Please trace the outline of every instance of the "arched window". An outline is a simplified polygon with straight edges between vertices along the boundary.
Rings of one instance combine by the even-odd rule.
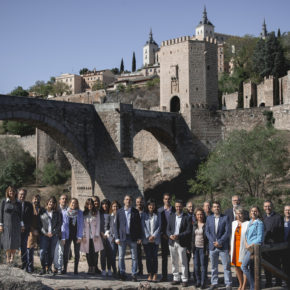
[[[180,112],[180,101],[179,97],[175,96],[171,99],[170,104],[170,112]]]

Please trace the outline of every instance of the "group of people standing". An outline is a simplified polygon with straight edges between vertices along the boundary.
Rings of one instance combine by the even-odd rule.
[[[218,287],[218,262],[220,257],[223,266],[226,289],[231,289],[232,282],[231,265],[235,266],[240,290],[245,289],[248,280],[250,289],[254,289],[253,263],[251,257],[253,245],[265,243],[290,242],[290,205],[285,205],[284,218],[273,211],[272,201],[264,201],[265,214],[262,218],[260,210],[257,206],[252,206],[249,213],[240,206],[240,197],[236,195],[231,198],[233,206],[222,215],[220,201],[204,202],[202,207],[194,208],[193,202],[187,202],[185,209],[182,200],[176,200],[172,205],[170,193],[163,194],[163,205],[159,209],[155,200],[150,199],[145,203],[142,195],[136,199],[136,207],[133,207],[133,198],[129,195],[125,195],[122,206],[116,201],[111,202],[107,199],[100,201],[96,195],[86,200],[83,212],[79,207],[78,199],[72,198],[68,203],[68,195],[60,195],[59,204],[54,196],[48,199],[44,208],[40,207],[40,196],[34,195],[31,203],[26,201],[26,190],[20,188],[18,192],[10,186],[6,191],[6,198],[1,202],[0,215],[0,232],[2,232],[2,245],[6,253],[6,262],[12,264],[16,250],[21,249],[22,269],[26,269],[30,273],[34,271],[33,258],[34,250],[39,243],[42,270],[40,274],[66,274],[72,242],[74,246],[74,274],[78,275],[78,266],[81,252],[86,254],[89,274],[98,274],[118,277],[122,280],[126,280],[125,254],[127,245],[130,249],[132,262],[132,281],[137,281],[137,275],[143,275],[142,246],[145,253],[148,282],[157,282],[159,245],[161,246],[162,268],[161,282],[168,281],[168,255],[171,257],[173,285],[181,284],[186,287],[192,274],[196,287],[205,288],[207,283],[208,261],[211,261],[211,289]],[[279,255],[270,253],[266,258],[279,268],[283,263],[284,270],[289,273],[289,260],[282,261]],[[267,281],[266,286],[271,288],[272,282],[271,274],[265,271]],[[190,273],[190,261],[193,256],[194,271]],[[276,279],[276,285],[281,285],[281,280]],[[116,255],[118,254],[118,271],[116,264]],[[101,271],[98,266],[100,259]]]

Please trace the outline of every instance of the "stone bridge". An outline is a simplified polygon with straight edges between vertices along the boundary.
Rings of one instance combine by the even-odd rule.
[[[160,145],[163,154],[160,163],[166,163],[172,155],[181,170],[194,168],[201,158],[207,154],[208,150],[190,130],[182,116],[176,113],[171,113],[133,109],[133,106],[117,103],[91,105],[58,101],[0,95],[0,120],[14,120],[26,122],[35,126],[48,135],[62,147],[72,166],[72,195],[80,198],[82,203],[85,198],[94,194],[111,199],[120,200],[123,195],[127,193],[135,195],[143,193],[143,170],[142,163],[133,156],[134,137],[143,130],[151,133]]]

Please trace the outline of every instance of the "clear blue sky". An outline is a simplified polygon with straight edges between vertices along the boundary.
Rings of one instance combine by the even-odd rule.
[[[123,56],[126,69],[131,70],[132,54],[136,52],[137,67],[142,66],[142,48],[148,38],[150,27],[152,27],[154,38],[159,44],[164,40],[181,36],[194,34],[196,26],[201,19],[204,5],[206,5],[209,19],[215,26],[216,32],[242,36],[246,34],[259,35],[264,17],[266,18],[268,31],[281,29],[281,32],[290,31],[290,22],[289,18],[290,0],[219,0],[101,0],[0,0],[0,93],[8,93],[19,85],[27,89],[38,80],[48,81],[51,76],[57,76],[63,73],[73,73],[78,74],[79,70],[84,67],[100,69],[119,67]]]

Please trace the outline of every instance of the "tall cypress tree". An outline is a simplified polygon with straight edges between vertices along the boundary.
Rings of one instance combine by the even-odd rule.
[[[136,70],[136,63],[135,52],[133,52],[132,65],[132,72],[135,72]]]
[[[281,36],[280,28],[279,28],[277,33],[277,37],[280,38]]]
[[[120,67],[120,73],[123,73],[124,71],[124,62],[122,57]]]
[[[254,50],[252,59],[253,65],[253,69],[260,77],[264,77],[263,72],[265,69],[265,40],[261,39],[259,39]]]

